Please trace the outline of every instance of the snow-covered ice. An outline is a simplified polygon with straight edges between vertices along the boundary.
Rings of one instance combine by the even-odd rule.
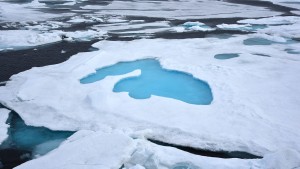
[[[60,147],[56,149],[44,156],[32,161],[22,164],[14,169],[40,169],[42,165],[44,169],[56,169],[60,168],[69,169],[119,169],[124,161],[128,160],[130,156],[134,149],[134,144],[133,140],[129,137],[123,134],[119,133],[106,134],[101,132],[85,131],[79,131],[62,143]]]
[[[300,26],[300,17],[294,16],[289,16],[285,17],[281,16],[276,16],[272,17],[259,19],[249,19],[238,21],[239,23],[256,24],[270,25],[266,28],[258,30],[259,33],[262,33],[270,35],[279,36],[289,38],[299,38],[300,36],[299,30]]]
[[[117,169],[121,168],[130,169],[176,169],[181,166],[182,168],[197,169],[203,168],[208,169],[212,169],[216,168],[221,169],[262,169],[269,169],[273,168],[280,169],[288,169],[300,167],[299,161],[300,155],[297,151],[288,149],[268,154],[262,159],[254,159],[250,160],[238,159],[227,159],[207,157],[194,155],[175,148],[159,146],[143,139],[133,139],[127,135],[122,134],[122,131],[114,131],[107,133],[81,130],[76,133],[60,145],[60,147],[42,157],[28,162],[16,167],[16,169],[39,169],[43,164],[43,168],[48,169],[60,168],[69,169],[89,169],[98,168],[105,169]]]
[[[183,24],[172,28],[177,32],[181,32],[196,31],[210,31],[215,30],[215,29],[208,26],[203,23],[199,22],[186,22]]]
[[[2,30],[4,31],[0,31],[0,50],[11,49],[19,49],[37,46],[56,42],[64,40],[74,41],[75,40],[79,41],[86,40],[103,37],[106,33],[105,31],[100,31],[102,30],[96,31],[91,30],[83,31],[68,32],[56,30],[58,31],[55,31],[45,32],[30,30]]]
[[[162,17],[176,19],[190,19],[211,18],[240,17],[262,17],[278,15],[281,13],[272,11],[265,8],[237,4],[233,5],[229,3],[221,1],[209,1],[211,0],[197,1],[193,0],[193,1],[180,0],[178,1],[113,1],[106,6],[99,6],[89,5],[81,7],[84,9],[100,9],[99,14],[110,14],[138,16],[153,17]]]
[[[42,21],[57,17],[62,17],[59,15],[41,12],[34,9],[31,7],[41,7],[41,4],[33,2],[34,3],[16,4],[4,2],[0,2],[0,23],[5,21],[16,22],[36,21]],[[66,15],[67,16],[70,14]]]
[[[201,39],[169,40],[157,39],[150,40],[146,39],[127,42],[117,42],[103,41],[94,45],[102,50],[89,53],[82,53],[74,56],[69,60],[61,64],[33,69],[13,76],[6,86],[0,88],[0,99],[2,103],[18,112],[28,125],[43,126],[56,130],[63,130],[96,129],[107,130],[113,128],[136,129],[150,129],[154,131],[146,137],[204,149],[235,151],[243,151],[258,155],[262,155],[283,148],[292,148],[300,151],[299,141],[300,137],[296,130],[300,127],[298,122],[299,116],[299,78],[293,73],[300,71],[298,64],[299,58],[284,51],[286,44],[274,44],[267,46],[244,46],[242,41],[250,37],[246,35],[226,39],[209,38]],[[212,90],[214,99],[211,105],[192,105],[176,100],[154,96],[145,100],[138,100],[131,98],[125,93],[116,93],[112,91],[114,84],[124,77],[136,76],[140,72],[118,76],[108,77],[98,82],[86,85],[80,84],[79,79],[93,73],[96,69],[122,61],[130,61],[149,57],[157,58],[163,66],[168,69],[178,70],[192,74],[196,78],[204,80],[209,84]],[[214,55],[229,52],[227,46],[232,46],[230,53],[239,53],[240,57],[234,59],[222,60],[215,59]],[[250,53],[263,53],[272,57],[259,57]]]
[[[277,4],[295,8],[290,14],[283,10],[214,0],[125,1],[115,0],[103,5],[95,5],[87,1],[68,1],[60,6],[63,12],[59,13],[41,1],[35,0],[24,4],[0,2],[0,50],[21,49],[62,41],[78,41],[96,39],[102,40],[92,46],[100,50],[83,53],[78,53],[64,63],[31,69],[12,76],[5,86],[0,86],[0,103],[17,112],[28,125],[48,128],[54,130],[77,131],[68,140],[54,139],[36,145],[32,153],[43,156],[16,167],[18,169],[38,169],[42,166],[46,169],[102,168],[147,169],[174,169],[183,168],[198,169],[202,168],[209,169],[286,169],[299,168],[300,154],[299,114],[300,106],[300,76],[299,58],[300,16],[285,16],[299,13],[299,1],[269,0]],[[142,75],[142,70],[137,69],[124,75],[110,76],[90,84],[81,84],[80,80],[99,69],[119,62],[134,61],[147,58],[156,59],[166,69],[175,70],[187,73],[208,83],[212,91],[213,101],[208,105],[192,105],[179,100],[152,95],[149,99],[136,99],[129,97],[127,92],[113,93],[114,85],[122,79]],[[213,151],[240,151],[263,157],[262,159],[226,159],[196,155],[171,147],[158,145],[146,139],[156,140],[178,145]],[[0,109],[1,130],[0,135],[1,142],[7,138],[7,120],[10,110]],[[130,41],[110,41],[112,33],[116,40],[122,37],[143,38]],[[163,33],[174,35],[175,39],[171,40],[154,38]],[[204,38],[183,39],[198,34],[202,34]],[[230,59],[219,59],[223,54],[233,57]],[[225,39],[223,32],[229,32]],[[176,35],[185,35],[177,39]],[[58,148],[48,152],[59,144]]]

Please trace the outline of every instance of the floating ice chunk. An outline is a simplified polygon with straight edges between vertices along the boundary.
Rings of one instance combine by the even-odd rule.
[[[184,24],[174,27],[173,30],[177,32],[195,31],[210,31],[215,30],[209,26],[208,26],[203,23],[196,21],[198,22],[185,22]]]
[[[75,40],[79,41],[84,40],[90,40],[95,38],[99,38],[105,35],[106,33],[106,31],[98,31],[89,30],[85,31],[81,31],[69,32],[64,32],[60,31],[56,32],[59,33],[60,35],[64,35],[69,38],[66,39],[68,40]]]
[[[238,23],[251,24],[270,25],[267,28],[259,30],[258,32],[276,36],[280,36],[288,38],[299,38],[300,36],[299,30],[300,24],[300,17],[294,16],[274,16],[274,17],[258,19],[250,19],[242,20],[238,21]]]
[[[198,22],[185,22],[183,25],[183,26],[188,27],[199,26],[203,26],[206,24],[196,21]]]
[[[238,21],[238,23],[247,24],[253,24],[270,25],[281,25],[288,24],[299,23],[300,21],[300,17],[294,16],[275,16],[273,17],[264,18],[258,19],[246,19]]]
[[[198,22],[186,22],[183,24],[183,28],[184,27],[189,30],[193,30],[204,31],[215,30],[209,26],[205,25],[204,23]]]
[[[256,31],[258,29],[262,29],[267,27],[263,25],[258,25],[242,24],[244,25],[240,24],[221,24],[216,26],[220,29],[229,30],[234,30],[249,31]]]
[[[95,38],[99,38],[105,35],[107,33],[104,31],[100,31],[102,30],[96,31],[90,30],[84,31],[66,32],[62,31],[58,31],[42,32],[30,30],[6,30],[4,31],[0,31],[0,49],[5,49],[7,50],[8,48],[19,49],[31,47],[56,42],[63,40],[75,41],[90,40]]]
[[[179,26],[175,27],[173,27],[173,30],[176,32],[185,32],[187,30],[183,27]]]
[[[290,149],[285,149],[287,150],[280,150],[276,152],[269,154],[268,154],[262,159],[261,164],[262,168],[267,169],[295,169],[300,167],[300,153],[294,150]]]
[[[7,125],[6,122],[9,116],[10,110],[2,108],[0,108],[0,145],[8,136],[7,131],[9,127],[8,123]]]
[[[252,25],[248,24],[243,25],[237,24],[223,24],[225,23],[217,25],[218,28],[223,29],[237,29],[246,28]]]
[[[130,159],[124,163],[124,168],[129,169],[133,168],[137,166],[139,167],[143,167],[147,169],[204,169],[208,168],[233,169],[249,169],[258,163],[260,159],[248,159],[250,160],[232,158],[232,159],[215,158],[192,154],[172,147],[158,145],[145,140],[136,139],[137,147],[135,151],[132,155]]]
[[[214,29],[208,26],[193,26],[188,28],[189,30],[198,31],[210,31],[214,30]]]
[[[0,31],[0,47],[1,49],[14,48],[23,48],[27,47],[40,45],[44,44],[51,43],[58,41],[62,40],[61,39],[59,36],[59,35],[51,33],[41,33],[37,31],[23,30],[6,30],[4,31]]]
[[[53,169],[57,168],[72,169],[97,169],[101,168],[106,169],[116,169],[121,167],[124,161],[128,159],[134,150],[135,146],[134,142],[130,137],[120,134],[116,133],[106,134],[101,132],[97,132],[83,131],[77,136],[71,140],[67,140],[56,149],[46,155],[34,160],[25,163],[15,168],[18,169],[40,169],[42,165],[44,169]],[[88,134],[82,134],[86,132]]]

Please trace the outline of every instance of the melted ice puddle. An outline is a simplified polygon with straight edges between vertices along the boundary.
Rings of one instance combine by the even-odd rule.
[[[169,70],[162,68],[158,60],[152,59],[144,59],[128,62],[120,62],[116,64],[99,69],[93,74],[81,79],[80,82],[84,84],[92,83],[103,79],[107,76],[122,75],[133,71],[139,69],[141,70],[141,76],[125,78],[116,83],[113,89],[114,92],[128,92],[130,97],[137,99],[145,99],[149,98],[153,95],[170,98],[176,99],[187,103],[201,105],[207,105],[211,103],[213,99],[211,89],[207,83],[199,79],[194,78],[191,74],[173,70]]]
[[[239,54],[235,53],[225,53],[223,54],[218,54],[214,56],[215,59],[224,60],[234,58],[239,56]]]

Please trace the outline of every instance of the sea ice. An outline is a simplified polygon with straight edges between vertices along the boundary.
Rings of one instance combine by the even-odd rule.
[[[291,169],[299,166],[300,153],[294,150],[284,150],[268,154],[262,159],[253,159],[249,160],[232,158],[230,159],[215,158],[195,155],[172,147],[166,147],[157,145],[143,139],[133,139],[126,135],[122,134],[122,131],[114,131],[107,133],[83,130],[77,132],[66,141],[60,145],[60,147],[42,157],[33,160],[16,167],[16,169],[38,169],[42,165],[47,169],[61,168],[68,169],[88,169],[92,168],[111,169],[117,169],[121,168],[128,169],[199,169],[203,168],[208,169],[212,169],[216,168],[221,169],[261,169],[259,168],[267,169],[271,168],[286,169]]]
[[[300,71],[297,59],[294,54],[288,54],[285,50],[287,44],[273,44],[266,46],[251,46],[243,45],[244,40],[250,38],[249,34],[225,39],[212,38],[171,40],[161,39],[145,39],[126,42],[102,41],[92,46],[102,49],[94,52],[76,54],[64,63],[29,70],[13,76],[6,86],[0,87],[0,102],[13,109],[30,125],[41,126],[57,130],[72,130],[87,129],[109,131],[113,128],[134,130],[149,129],[153,130],[146,137],[156,139],[161,141],[205,149],[232,151],[242,151],[262,156],[270,152],[280,149],[291,148],[300,151],[300,146],[297,141],[300,137],[296,130],[300,127],[298,122],[299,116],[299,79],[294,72]],[[139,100],[128,97],[127,93],[113,93],[114,84],[124,78],[140,75],[139,70],[120,76],[110,76],[91,84],[80,84],[79,79],[95,71],[96,69],[115,64],[122,61],[132,61],[146,58],[155,58],[159,60],[163,68],[181,71],[191,74],[196,78],[205,80],[211,87],[214,99],[210,105],[194,105],[171,99],[156,96],[143,100]],[[214,58],[215,54],[228,53],[239,53],[239,57],[222,62]],[[250,53],[263,53],[272,57],[259,57]],[[228,52],[228,46],[233,47]]]
[[[279,12],[275,12],[265,8],[238,4],[233,5],[229,3],[222,1],[211,1],[207,0],[201,1],[187,1],[181,0],[177,1],[171,0],[173,1],[113,1],[106,6],[102,6],[88,5],[81,7],[84,9],[99,9],[99,14],[124,15],[136,16],[155,17],[162,17],[170,19],[190,19],[213,18],[238,17],[262,17],[278,15],[281,13]]]
[[[96,38],[101,38],[107,33],[103,31],[92,31],[94,30],[80,31],[71,32],[57,31],[44,32],[29,30],[1,30],[0,33],[0,49],[4,50],[13,49],[19,49],[28,48],[36,46],[41,45],[52,43],[64,40],[73,41],[79,41],[88,40]],[[65,38],[61,37],[64,36]]]
[[[258,19],[248,19],[237,21],[240,23],[252,24],[269,25],[268,27],[264,29],[258,30],[259,33],[262,33],[275,36],[279,36],[287,38],[299,38],[300,36],[299,30],[300,24],[300,17],[296,16],[273,16],[275,17],[270,17]]]
[[[198,22],[187,22],[182,25],[172,27],[172,19],[183,20],[240,17],[254,18],[261,17],[267,18],[241,20],[236,24],[219,24],[216,32],[221,29],[256,31],[256,34],[237,35],[229,36],[219,35],[198,39],[178,39],[174,40],[158,39],[145,39],[122,42],[102,41],[93,45],[98,51],[76,54],[64,63],[32,69],[12,76],[5,86],[0,86],[0,102],[17,112],[28,125],[45,127],[55,130],[78,131],[60,145],[63,139],[56,139],[51,141],[35,139],[34,134],[24,131],[17,133],[18,140],[28,139],[26,143],[37,143],[32,146],[34,155],[45,155],[17,167],[17,169],[38,169],[42,166],[46,169],[106,168],[147,169],[209,168],[228,169],[268,169],[274,168],[287,169],[299,167],[300,155],[299,113],[300,105],[300,77],[296,72],[300,72],[299,44],[296,40],[300,37],[299,30],[300,16],[277,16],[283,13],[260,7],[209,0],[197,1],[174,0],[166,1],[112,1],[107,6],[87,5],[81,8],[88,10],[70,10],[72,13],[54,14],[42,13],[39,9],[48,8],[36,0],[31,3],[22,5],[0,2],[1,22],[11,22],[2,27],[6,29],[23,27],[30,30],[14,30],[0,31],[0,50],[37,46],[62,40],[88,40],[105,36],[107,32],[121,36],[152,35],[159,32],[170,32],[201,31],[216,30]],[[187,73],[198,79],[203,79],[211,88],[214,99],[210,105],[195,105],[156,95],[144,100],[132,99],[125,92],[113,93],[115,84],[120,83],[124,79],[141,75],[143,71],[139,70],[116,76],[108,76],[101,80],[88,84],[80,84],[81,78],[102,68],[122,62],[131,62],[148,58],[158,60],[163,68]],[[242,151],[264,157],[262,159],[225,159],[199,156],[170,147],[159,146],[146,140],[147,138],[190,147],[215,151]],[[50,21],[46,23],[30,22],[65,16],[72,16],[77,11],[97,11],[93,9],[100,9],[95,16],[86,14],[71,18],[68,23],[101,22],[97,25],[93,25],[90,30],[71,32],[52,30],[70,26],[70,24],[57,21]],[[1,119],[0,142],[7,137],[7,119],[9,110],[0,109]],[[300,6],[297,2],[282,2],[285,0],[270,0],[276,3],[287,6]],[[233,54],[240,56],[224,61],[218,60],[221,54]],[[63,5],[73,5],[78,2],[74,1]],[[141,17],[130,21],[131,16]],[[151,18],[159,21],[150,22]],[[48,153],[52,149],[58,146],[58,148]],[[299,13],[296,9],[293,13]]]
[[[35,3],[29,3],[19,4],[3,2],[0,2],[0,14],[1,12],[0,19],[0,23],[6,21],[11,22],[15,22],[34,21],[41,21],[46,20],[57,17],[60,17],[61,15],[46,13],[35,10],[29,7],[41,7],[41,4]]]
[[[67,140],[58,148],[54,150],[46,155],[39,158],[35,160],[30,161],[19,166],[14,169],[40,169],[42,165],[44,169],[58,169],[56,168],[72,169],[119,169],[124,162],[129,159],[134,149],[135,145],[132,139],[125,135],[120,133],[107,133],[88,131],[79,131],[72,136]]]

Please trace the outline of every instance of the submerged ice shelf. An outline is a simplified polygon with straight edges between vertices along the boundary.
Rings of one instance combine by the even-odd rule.
[[[154,59],[145,59],[129,62],[120,62],[114,65],[98,69],[96,73],[90,75],[80,80],[80,82],[84,84],[91,83],[104,79],[107,76],[116,75],[120,75],[128,73],[133,71],[137,69],[141,69],[142,75],[135,77],[131,77],[123,79],[116,83],[113,90],[115,92],[128,92],[130,97],[137,99],[145,99],[149,98],[153,95],[171,98],[183,101],[192,104],[206,105],[210,104],[213,99],[212,93],[210,88],[208,84],[201,80],[195,78],[191,75],[183,72],[163,69],[158,61]]]
[[[0,168],[9,169],[19,165],[27,161],[38,157],[46,154],[56,148],[71,135],[75,132],[61,131],[53,131],[43,127],[35,127],[26,125],[19,115],[18,116],[15,112],[11,112],[6,122],[9,126],[7,133],[8,137],[1,143],[0,148]]]
[[[19,115],[17,115],[14,111],[13,114],[12,112],[8,121],[10,121],[10,127],[8,130],[9,137],[8,138],[1,146],[3,148],[7,147],[7,146],[28,151],[32,151],[33,155],[43,155],[54,149],[59,146],[59,144],[63,141],[68,137],[74,133],[75,132],[63,131],[53,131],[43,127],[34,127],[26,125]]]

